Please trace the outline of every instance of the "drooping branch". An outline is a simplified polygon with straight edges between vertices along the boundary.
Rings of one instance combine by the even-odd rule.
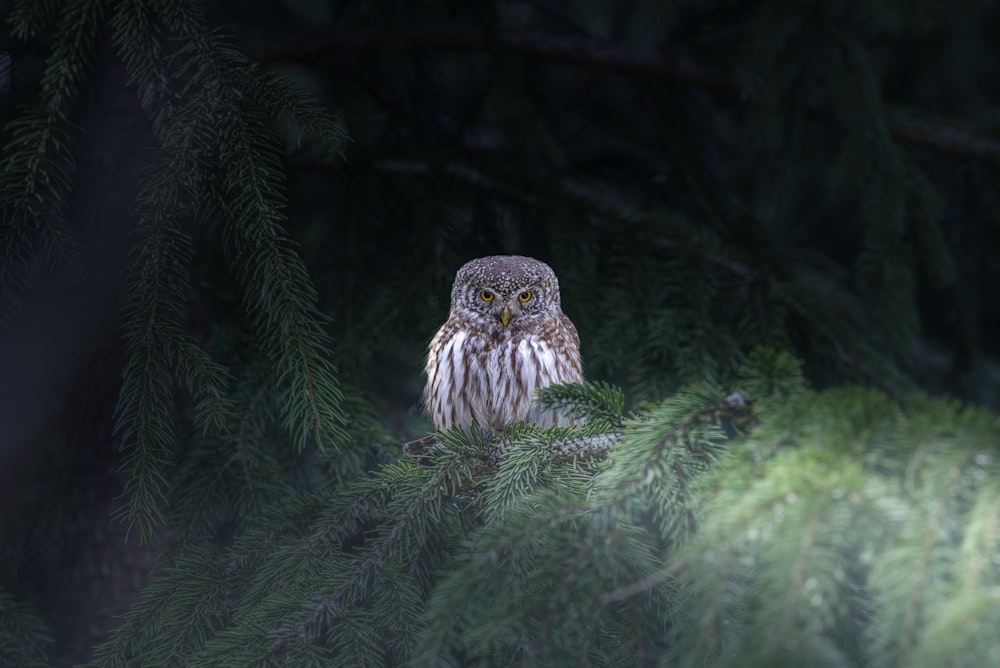
[[[675,55],[630,50],[545,35],[515,34],[491,34],[470,26],[458,24],[426,25],[406,32],[373,31],[322,35],[311,40],[299,38],[282,42],[262,49],[261,58],[266,61],[291,61],[328,62],[339,57],[361,56],[381,53],[432,50],[460,52],[475,52],[513,48],[525,56],[554,63],[644,77],[674,85],[695,87],[732,101],[753,102],[751,92],[737,81],[720,72]],[[1000,155],[1000,140],[977,135],[952,126],[925,122],[893,112],[885,119],[889,134],[894,140],[962,157],[987,158]],[[834,119],[836,114],[832,105],[808,101],[803,108],[809,116],[821,119]]]

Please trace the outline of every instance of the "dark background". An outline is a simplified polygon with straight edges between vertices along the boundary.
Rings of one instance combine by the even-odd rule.
[[[331,317],[332,351],[348,401],[354,445],[336,474],[361,473],[431,427],[418,408],[424,347],[446,314],[453,272],[470,257],[520,253],[548,261],[561,280],[564,309],[580,330],[587,377],[621,384],[631,404],[663,397],[690,380],[712,375],[725,384],[748,349],[762,343],[794,351],[815,387],[859,381],[901,398],[917,390],[1000,408],[998,302],[992,293],[1000,278],[997,172],[998,11],[992,2],[665,2],[654,0],[554,2],[288,2],[208,2],[206,22],[248,58],[286,78],[338,117],[348,137],[340,152],[320,151],[283,116],[268,128],[283,144],[288,229],[318,291],[319,309]],[[140,178],[163,144],[139,102],[133,77],[115,46],[109,2],[83,86],[70,106],[75,167],[64,195],[66,226],[79,247],[75,262],[47,261],[44,247],[37,248],[22,287],[10,292],[0,344],[0,584],[34,605],[50,625],[59,663],[81,661],[134,598],[157,557],[177,541],[176,516],[146,545],[110,514],[121,501],[120,445],[114,417],[125,359],[121,309],[127,251],[143,241],[133,233]],[[237,371],[246,360],[240,337],[248,328],[238,275],[223,261],[223,236],[190,223],[195,246],[183,318],[185,329],[218,359]],[[26,105],[39,104],[39,77],[53,50],[50,32],[18,40],[7,26],[0,42],[0,107],[9,138]],[[190,412],[191,399],[179,388],[173,408],[180,424]]]

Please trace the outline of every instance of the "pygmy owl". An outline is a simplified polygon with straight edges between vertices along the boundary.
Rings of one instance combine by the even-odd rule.
[[[437,429],[476,425],[489,430],[498,430],[515,421],[523,419],[545,426],[573,424],[575,420],[557,411],[543,410],[533,402],[536,389],[555,383],[579,382],[583,380],[577,330],[561,309],[558,280],[550,266],[533,258],[518,256],[490,256],[469,261],[457,272],[451,295],[450,316],[431,341],[425,370],[427,378],[423,401]]]

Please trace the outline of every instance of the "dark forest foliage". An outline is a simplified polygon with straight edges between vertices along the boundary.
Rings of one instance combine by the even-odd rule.
[[[1000,9],[972,2],[607,2],[215,2],[151,0],[24,0],[2,3],[6,22],[0,45],[0,111],[4,119],[0,207],[0,538],[0,665],[789,665],[991,665],[1000,653],[1000,451],[1000,305],[989,288],[1000,281],[995,73]],[[507,253],[537,256],[560,276],[564,309],[580,331],[587,384],[549,388],[539,399],[586,415],[583,428],[518,426],[490,439],[455,431],[405,455],[401,445],[431,431],[418,406],[425,345],[446,316],[453,272],[471,257]]]

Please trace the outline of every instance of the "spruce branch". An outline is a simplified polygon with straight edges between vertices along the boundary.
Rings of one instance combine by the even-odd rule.
[[[268,359],[252,358],[228,395],[234,410],[223,422],[196,435],[197,420],[178,441],[174,471],[171,477],[171,526],[178,527],[186,536],[211,535],[223,524],[234,532],[243,530],[270,508],[269,499],[288,497],[296,493],[294,468],[302,462],[276,453],[274,424],[278,411],[272,396],[273,376]]]
[[[291,346],[286,343],[279,348],[283,353],[279,358],[279,376],[290,375],[293,382],[301,378],[302,386],[293,389],[292,397],[302,400],[301,415],[288,414],[287,422],[295,434],[297,447],[303,450],[306,432],[302,427],[304,421],[309,424],[316,443],[322,446],[327,440],[325,430],[332,427],[330,436],[344,436],[338,424],[342,419],[335,412],[331,417],[325,414],[340,404],[342,398],[321,396],[320,375],[324,371],[315,367],[323,361],[313,352],[314,342],[309,338],[322,338],[319,331],[308,331],[323,322],[318,313],[310,314],[310,304],[301,304],[302,287],[306,287],[305,298],[314,302],[315,294],[307,280],[305,270],[287,247],[287,241],[275,233],[276,213],[272,206],[276,196],[268,191],[267,181],[278,175],[269,171],[261,172],[256,162],[259,154],[251,144],[246,122],[238,106],[232,100],[230,106],[236,120],[238,145],[246,172],[233,175],[233,179],[228,185],[233,195],[238,188],[249,186],[252,197],[250,209],[237,214],[240,227],[235,232],[243,235],[244,247],[253,248],[260,242],[254,233],[264,232],[265,250],[249,253],[247,258],[259,266],[247,272],[246,283],[263,281],[258,284],[265,296],[263,301],[254,300],[250,302],[264,331],[277,327],[287,327]],[[273,317],[277,309],[281,315]],[[275,343],[284,343],[284,337]]]
[[[423,628],[415,660],[416,665],[437,665],[442,656],[448,656],[449,641],[456,641],[467,647],[477,647],[486,656],[497,656],[496,643],[502,639],[502,634],[518,636],[510,648],[522,654],[522,660],[530,661],[532,654],[529,650],[530,636],[535,636],[540,652],[548,651],[537,631],[537,613],[549,609],[550,598],[543,596],[550,590],[551,581],[535,581],[533,587],[530,578],[538,561],[545,562],[546,548],[561,554],[561,548],[579,556],[594,555],[594,549],[579,550],[581,544],[575,541],[586,529],[590,509],[573,494],[566,494],[558,485],[531,493],[532,503],[513,506],[502,522],[488,522],[472,536],[472,550],[464,550],[459,561],[435,587],[425,607]],[[455,619],[469,620],[470,614],[462,608],[476,608],[481,602],[494,600],[504,608],[498,609],[492,605],[478,613],[491,621],[479,627],[476,638],[460,639],[463,629],[454,624]],[[501,600],[494,587],[503,585],[508,595]],[[490,578],[490,572],[503,573],[503,579]],[[552,573],[566,574],[560,563]],[[531,610],[527,606],[540,604],[541,610]],[[573,580],[560,577],[560,584]],[[581,567],[574,563],[571,568]]]
[[[548,638],[557,617],[563,614],[568,603],[568,596],[575,581],[579,576],[581,570],[587,562],[587,557],[593,553],[599,536],[597,531],[592,525],[581,542],[578,550],[573,556],[559,585],[550,597],[546,605],[542,623],[537,635],[544,643]],[[525,647],[523,659],[521,664],[523,668],[529,668],[537,663],[537,651],[535,645],[528,642]]]
[[[118,409],[118,429],[128,450],[125,516],[147,537],[160,520],[166,491],[162,471],[175,448],[169,392],[174,378],[185,382],[195,398],[198,422],[222,430],[232,416],[231,403],[224,393],[229,371],[211,359],[179,325],[188,295],[188,267],[193,244],[182,224],[214,210],[199,201],[214,195],[221,211],[233,211],[231,233],[240,234],[246,251],[235,264],[246,272],[247,287],[262,288],[260,298],[248,293],[247,304],[272,352],[286,351],[278,356],[278,376],[291,393],[285,416],[300,448],[310,428],[320,447],[340,434],[340,397],[332,367],[325,360],[324,318],[314,309],[315,293],[303,268],[278,230],[282,200],[271,184],[279,179],[277,169],[267,161],[270,148],[253,138],[252,124],[264,124],[267,120],[245,113],[233,91],[251,87],[251,79],[241,78],[242,87],[231,84],[244,66],[239,58],[205,32],[202,16],[184,5],[156,5],[135,0],[118,4],[116,40],[134,79],[139,80],[140,97],[164,144],[160,166],[146,179],[139,197],[140,240],[131,265],[134,277],[126,293],[126,338],[132,356],[126,365]],[[220,157],[249,168],[225,171],[224,192],[219,192],[212,177]],[[168,28],[190,38],[177,54],[164,54]],[[237,132],[217,127],[219,113],[235,113]],[[297,110],[320,125],[323,115],[297,100]],[[242,180],[250,180],[250,202],[241,208],[232,203],[248,201]],[[192,72],[182,87],[178,75],[188,69]],[[258,259],[267,259],[266,266],[252,266]],[[306,364],[304,369],[294,361],[296,356]],[[295,101],[290,93],[281,100]],[[277,306],[290,303],[290,311]]]
[[[791,634],[793,622],[797,613],[799,601],[806,580],[809,559],[817,541],[823,518],[823,514],[826,509],[822,501],[818,503],[811,504],[805,530],[802,534],[797,546],[797,552],[792,570],[789,577],[789,583],[783,604],[779,624],[770,639],[772,647]]]
[[[535,399],[541,407],[564,412],[576,418],[585,420],[592,425],[596,420],[602,430],[620,429],[624,426],[623,419],[625,399],[624,394],[620,389],[602,381],[551,385],[540,389]]]
[[[234,260],[247,293],[245,301],[255,324],[277,366],[277,378],[287,393],[288,402],[283,402],[284,420],[299,451],[303,450],[310,438],[319,448],[334,447],[347,437],[343,430],[342,397],[329,356],[330,340],[325,331],[328,320],[315,306],[317,296],[305,268],[278,227],[266,217],[257,222],[248,215],[273,213],[256,190],[252,209],[235,212],[239,219],[227,214],[225,219],[229,224],[228,233],[236,239],[235,246],[244,249]],[[221,211],[227,211],[228,196],[213,188],[214,204]],[[233,189],[240,188],[235,178],[228,186]],[[247,225],[260,225],[258,229],[247,229]]]
[[[590,475],[581,470],[579,480],[573,474],[577,467],[558,464],[548,476],[534,473],[552,465],[545,452],[562,437],[556,430],[512,430],[509,444],[501,447],[499,467],[488,474],[483,495],[486,510],[483,529],[477,533],[474,552],[438,586],[428,608],[429,626],[423,638],[417,662],[427,666],[444,652],[450,637],[462,647],[484,656],[511,655],[511,660],[518,656],[524,665],[549,664],[555,655],[566,657],[566,648],[553,651],[552,638],[589,619],[588,628],[601,629],[608,635],[599,634],[587,656],[632,657],[647,645],[646,634],[657,633],[644,623],[611,631],[607,626],[610,620],[629,620],[617,606],[596,605],[600,591],[628,573],[650,572],[654,556],[631,550],[650,538],[632,525],[623,505],[609,507],[600,491],[610,470],[606,465]],[[480,627],[474,635],[462,639],[449,627],[448,619],[469,619],[471,614],[493,632]],[[475,602],[493,596],[495,586],[509,587],[502,610],[480,610]],[[650,620],[648,607],[666,593],[649,591],[640,619]],[[633,460],[629,452],[615,451],[616,458]],[[578,648],[569,650],[576,661],[580,657]],[[500,585],[514,577],[516,585]],[[562,556],[554,563],[551,559],[553,552]],[[517,472],[532,470],[526,479]],[[562,388],[569,394],[573,385]],[[497,505],[507,507],[498,513]],[[623,609],[636,604],[626,602]]]
[[[963,537],[959,567],[962,573],[962,585],[966,590],[973,591],[996,580],[998,574],[990,570],[990,559],[1000,546],[1000,491],[994,483],[987,485],[982,494],[978,496],[973,507],[969,512],[968,530]]]
[[[116,428],[127,451],[125,466],[128,472],[125,488],[127,502],[120,515],[139,528],[141,537],[148,540],[153,530],[162,520],[161,507],[165,499],[163,471],[173,447],[174,434],[170,394],[172,369],[166,341],[162,338],[165,321],[176,318],[186,285],[183,266],[190,254],[190,237],[176,227],[167,210],[154,206],[162,203],[155,200],[139,229],[145,242],[134,256],[130,267],[134,277],[125,296],[126,342],[130,355],[122,374],[122,383],[116,413]],[[214,387],[207,391],[206,396],[214,396]]]
[[[898,602],[885,600],[884,610],[892,613],[876,619],[879,635],[873,634],[873,647],[903,663],[912,661],[920,641],[920,633],[931,613],[933,591],[942,575],[938,566],[941,544],[945,538],[946,524],[961,482],[963,470],[973,455],[970,451],[968,460],[951,467],[937,484],[929,485],[932,496],[928,516],[916,518],[912,538],[904,543],[908,549],[897,548],[883,553],[875,566],[875,574],[885,576],[877,579],[890,584],[879,593],[884,597],[899,597]],[[888,571],[899,569],[906,573],[906,578],[888,577]],[[883,642],[891,643],[890,647],[882,646]]]
[[[589,422],[585,428],[551,429],[551,434],[513,428],[502,434],[484,455],[487,462],[501,461],[519,442],[532,442],[538,447],[543,463],[561,463],[582,458],[598,460],[606,458],[623,436],[623,432],[647,423],[649,418],[645,414],[627,420],[622,413],[624,400],[619,389],[602,382],[551,386],[540,391],[539,401],[547,408],[578,406],[581,415],[602,418],[597,422]],[[658,452],[692,428],[714,421],[740,422],[750,417],[753,402],[745,392],[738,391],[685,416],[684,421],[670,421],[671,427],[658,447]],[[432,434],[403,444],[403,453],[418,458],[439,451],[442,445],[440,434]],[[647,470],[638,475],[633,485],[649,475]]]
[[[328,615],[341,618],[372,590],[372,577],[385,571],[394,562],[408,558],[401,550],[417,548],[426,538],[423,514],[439,519],[446,499],[469,487],[476,464],[481,458],[478,452],[451,452],[438,466],[416,480],[417,485],[395,486],[392,504],[396,509],[390,526],[380,531],[380,535],[366,551],[366,555],[352,564],[349,572],[344,574],[337,587],[329,593],[315,594],[307,614],[268,633],[269,652],[275,655],[285,651],[294,637],[305,635],[306,631]],[[404,462],[384,467],[377,480],[363,486],[376,489],[383,488],[392,480],[420,472]]]
[[[174,54],[169,45],[171,38],[167,27],[176,23],[181,13],[180,7],[170,8],[171,3],[158,3],[147,0],[121,0],[115,3],[115,11],[110,22],[114,30],[113,38],[115,46],[129,73],[131,82],[135,84],[141,105],[161,140],[168,140],[167,125],[173,117],[182,101],[177,73],[172,67]]]
[[[75,169],[70,113],[92,62],[97,29],[104,7],[100,0],[71,0],[64,9],[62,19],[54,35],[54,48],[48,59],[42,79],[39,106],[28,110],[6,126],[12,137],[4,148],[0,181],[2,216],[0,220],[0,252],[4,253],[0,266],[0,293],[9,298],[15,297],[40,245],[54,262],[73,257],[75,248],[63,220],[63,207]],[[52,3],[42,2],[37,9],[42,15],[15,14],[15,30],[30,35],[38,28]],[[32,3],[24,2],[17,8],[25,12]]]
[[[230,380],[228,369],[216,362],[200,347],[194,342],[191,336],[172,323],[164,323],[159,330],[177,373],[184,381],[189,391],[196,401],[196,422],[219,429],[232,414],[231,400],[224,391]]]
[[[38,612],[6,591],[0,588],[0,666],[16,666],[20,668],[44,668],[51,665],[48,655],[52,644],[50,632]]]
[[[142,537],[149,540],[155,527],[162,523],[167,484],[162,474],[175,448],[171,388],[178,377],[185,379],[196,400],[199,418],[207,424],[221,425],[230,414],[230,404],[222,392],[229,373],[203,353],[191,336],[183,330],[181,320],[189,289],[188,268],[193,251],[191,235],[182,227],[194,214],[198,165],[197,147],[207,129],[201,124],[193,123],[183,132],[174,132],[160,159],[143,181],[137,203],[139,245],[132,250],[128,271],[132,278],[124,293],[125,339],[129,357],[124,368],[116,413],[116,427],[127,453],[124,466],[128,473],[125,491],[126,502],[119,515],[138,528]],[[189,109],[170,119],[173,124],[186,123]]]
[[[115,18],[116,44],[139,86],[140,97],[157,130],[173,169],[163,172],[147,189],[162,198],[146,211],[151,217],[168,215],[165,224],[174,225],[182,218],[199,218],[222,212],[228,235],[236,240],[235,266],[247,290],[245,302],[260,336],[276,362],[279,385],[287,394],[284,419],[301,451],[310,435],[320,448],[343,439],[340,391],[329,358],[329,341],[324,329],[327,321],[315,306],[316,294],[306,271],[281,230],[283,202],[280,171],[272,156],[276,139],[265,129],[271,118],[254,110],[253,103],[267,104],[274,113],[288,103],[326,139],[340,139],[335,124],[271,77],[252,77],[243,58],[207,31],[201,11],[193,6],[132,0],[119,3]],[[131,302],[142,316],[133,317],[133,328],[143,327],[147,361],[155,345],[168,345],[182,375],[197,393],[199,413],[220,428],[229,416],[228,403],[220,388],[226,382],[227,370],[210,360],[173,322],[188,297],[183,252],[179,264],[168,254],[185,249],[184,245],[163,249],[155,242],[152,267],[170,261],[172,293],[163,299],[161,317],[157,290],[137,289]],[[180,36],[182,45],[177,53],[165,53],[166,43]],[[155,365],[149,362],[128,372],[149,373]],[[221,118],[233,118],[234,124],[219,124]],[[120,414],[127,416],[132,406],[124,406]],[[162,453],[171,448],[161,443]]]
[[[912,657],[913,665],[917,668],[933,668],[945,665],[982,665],[988,663],[997,650],[996,638],[987,631],[996,628],[1000,615],[1000,589],[995,587],[963,592],[947,602],[927,625],[922,635],[917,649]],[[994,639],[992,644],[981,642],[986,636]]]
[[[895,400],[900,406],[904,406],[906,401],[902,392],[885,373],[878,373],[870,364],[848,349],[839,336],[833,331],[829,322],[823,322],[810,310],[803,305],[800,299],[786,289],[782,289],[776,296],[784,304],[811,330],[825,340],[836,354],[839,360],[849,367],[855,369],[870,383],[884,392]]]
[[[157,575],[146,588],[144,595],[124,616],[123,624],[110,632],[109,641],[96,649],[91,667],[96,668],[138,664],[145,665],[189,665],[197,654],[197,649],[223,626],[230,613],[229,589],[235,583],[224,570],[219,551],[214,545],[190,545]],[[149,641],[161,633],[166,634],[167,642],[159,643]]]
[[[233,122],[218,137],[221,160],[236,167],[225,172],[221,187],[205,184],[213,204],[222,217],[236,254],[234,263],[246,291],[245,302],[254,323],[276,364],[278,378],[287,393],[284,419],[298,450],[303,450],[310,439],[321,449],[345,440],[343,402],[334,367],[329,359],[331,343],[325,330],[329,320],[316,308],[317,293],[304,264],[294,251],[282,228],[284,217],[283,177],[277,150],[277,140],[266,130],[267,117],[256,113],[241,91],[252,89],[251,68],[243,64],[242,58],[200,30],[190,35],[193,50],[207,64],[205,85],[219,101],[221,112]],[[341,129],[303,99],[268,78],[259,92],[262,102],[274,111],[287,105],[323,137],[334,143],[344,138]]]
[[[293,89],[290,83],[273,72],[257,66],[252,66],[236,71],[236,75],[246,88],[261,91],[259,102],[270,117],[276,119],[285,114],[290,114],[293,119],[299,123],[306,132],[311,133],[313,137],[296,137],[297,146],[308,142],[311,153],[325,154],[332,151],[343,157],[342,146],[350,141],[350,137],[340,122],[323,109],[311,98]]]
[[[14,36],[23,39],[30,38],[45,30],[66,0],[19,0],[14,6],[8,19],[8,23],[12,26],[12,32]]]
[[[292,500],[266,524],[242,535],[224,559],[225,599],[203,579],[182,599],[195,600],[194,589],[209,593],[206,609],[232,613],[216,619],[201,614],[175,650],[193,665],[270,662],[437,665],[447,659],[574,666],[581,661],[631,666],[638,657],[658,653],[679,665],[696,666],[706,661],[776,665],[794,640],[798,659],[896,664],[912,573],[930,524],[937,550],[972,528],[964,514],[975,508],[983,529],[967,535],[970,549],[982,553],[996,537],[995,461],[981,455],[995,443],[997,421],[932,402],[911,417],[875,390],[859,388],[813,393],[786,379],[800,372],[784,355],[763,351],[754,355],[746,378],[783,379],[777,387],[786,400],[752,405],[741,392],[727,396],[709,384],[695,386],[624,421],[619,443],[597,467],[552,460],[544,447],[569,433],[521,426],[511,430],[497,462],[481,436],[446,431],[441,444],[417,461],[406,457],[341,491],[328,490]],[[916,622],[917,633],[954,631],[955,641],[933,651],[932,656],[987,656],[991,641],[978,641],[970,625],[990,622],[994,598],[921,584],[922,598],[945,594],[940,610],[925,605]],[[933,554],[926,562],[927,582],[961,582],[965,565]],[[732,420],[745,426],[753,408],[753,425],[739,429],[715,457],[714,422]],[[595,386],[557,389],[601,405],[609,397]],[[681,522],[666,542],[649,521],[669,513]],[[697,525],[684,527],[690,509],[697,510]],[[172,639],[156,638],[154,657]],[[980,573],[990,587],[997,574]],[[890,567],[894,579],[877,575]],[[941,517],[926,517],[931,505]]]
[[[387,52],[432,50],[458,52],[479,52],[513,48],[525,56],[549,62],[640,77],[671,84],[699,88],[737,103],[753,102],[753,95],[746,86],[715,70],[699,65],[687,57],[651,52],[633,51],[612,46],[597,46],[576,40],[537,35],[488,33],[471,26],[453,23],[425,25],[403,32],[378,31],[339,33],[309,38],[300,36],[278,43],[271,42],[260,50],[265,61],[336,62],[336,56],[364,56]],[[946,154],[987,160],[1000,154],[1000,141],[968,132],[952,126],[925,122],[900,113],[888,113],[884,121],[889,135],[896,141],[929,148]],[[809,116],[823,120],[836,120],[835,106],[819,102],[806,102],[803,109]]]

